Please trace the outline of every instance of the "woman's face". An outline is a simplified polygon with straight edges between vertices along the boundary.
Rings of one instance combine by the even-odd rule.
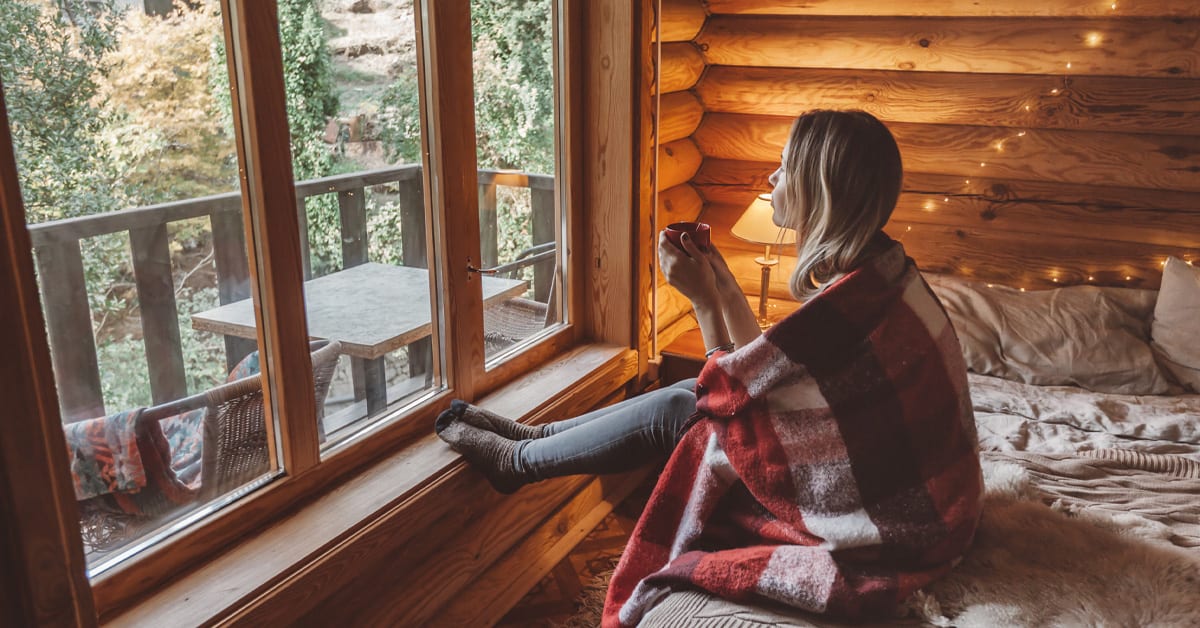
[[[775,225],[782,227],[789,226],[784,224],[784,209],[785,189],[787,182],[781,159],[781,165],[769,176],[768,181],[773,187],[772,194],[772,205],[774,210],[772,218]],[[784,149],[784,154],[788,153],[786,145]]]

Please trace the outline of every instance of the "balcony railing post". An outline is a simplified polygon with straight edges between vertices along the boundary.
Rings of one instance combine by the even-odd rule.
[[[221,211],[210,215],[218,288],[219,301],[223,305],[251,297],[251,293],[244,225],[240,211]],[[230,371],[247,355],[257,349],[257,341],[226,335],[224,339],[226,354],[226,372]]]
[[[338,192],[343,268],[349,268],[368,262],[368,240],[365,197],[365,188],[358,188]]]
[[[64,422],[72,422],[105,415],[97,355],[79,240],[67,240],[36,248],[37,264],[55,380]]]
[[[428,254],[425,207],[422,179],[420,176],[399,182],[399,199],[401,214],[402,259],[405,266],[428,268]],[[425,374],[427,383],[432,381],[432,371],[430,367],[432,356],[432,341],[428,337],[408,345],[409,377],[415,377]]]
[[[532,244],[536,245],[557,240],[554,232],[555,224],[555,214],[554,191],[553,187],[546,189],[530,186],[531,202]],[[534,300],[544,302],[548,299],[553,278],[554,263],[537,263],[533,267],[533,280]]]
[[[300,240],[301,255],[305,280],[312,279],[312,268],[308,224],[308,220],[306,206],[306,197],[297,194],[296,200]]]
[[[480,262],[484,268],[492,267],[498,265],[498,249],[497,194],[496,183],[489,181],[484,183],[481,177],[479,188],[479,200],[480,246]]]
[[[152,400],[156,405],[185,397],[188,393],[183,358],[166,222],[148,227],[131,229],[129,233],[143,334],[143,341],[148,368]]]

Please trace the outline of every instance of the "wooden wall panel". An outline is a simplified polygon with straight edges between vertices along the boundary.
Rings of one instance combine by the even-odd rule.
[[[683,91],[663,95],[659,104],[660,108],[659,125],[659,141],[664,144],[689,137],[699,125],[704,115],[704,107],[700,102],[691,92]]]
[[[701,0],[661,0],[661,14],[659,18],[659,28],[662,42],[679,42],[692,40],[705,24],[707,13]]]
[[[888,121],[920,123],[1106,131],[1131,131],[1161,134],[1200,134],[1200,81],[1156,78],[1080,77],[889,71],[846,71],[838,69],[794,69],[715,66],[709,69],[695,89],[708,112],[795,116],[811,108],[861,109]]]
[[[1113,2],[1106,0],[1009,0],[990,2],[965,2],[961,0],[912,0],[905,2],[890,0],[707,0],[707,6],[711,14],[902,16],[1029,16],[1052,17],[1076,16],[1087,17],[1129,16],[1148,17],[1200,17],[1200,4],[1186,0],[1120,0]]]
[[[822,67],[826,68],[1022,74],[1097,75],[1200,78],[1200,49],[1195,45],[1200,33],[1200,19],[1119,20],[988,18],[930,18],[804,17],[712,16],[696,39],[710,65],[777,67]]]
[[[689,42],[663,43],[661,50],[658,89],[663,94],[690,89],[700,80],[705,68],[705,62],[702,54],[696,46]]]
[[[901,149],[906,171],[959,175],[967,182],[973,177],[1003,178],[1091,185],[1106,185],[1200,191],[1200,136],[1170,136],[1050,130],[1021,130],[997,127],[888,123]],[[732,114],[708,114],[693,137],[705,157],[754,161],[777,161],[791,126],[791,118]]]
[[[684,183],[658,193],[658,224],[660,228],[673,222],[696,220],[703,209],[703,200],[692,185]]]

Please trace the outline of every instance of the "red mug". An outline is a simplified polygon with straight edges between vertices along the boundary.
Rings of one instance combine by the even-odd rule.
[[[710,227],[708,224],[699,222],[677,222],[666,225],[665,232],[669,241],[681,250],[684,250],[681,240],[682,234],[687,233],[695,246],[702,251],[707,251],[710,241]]]

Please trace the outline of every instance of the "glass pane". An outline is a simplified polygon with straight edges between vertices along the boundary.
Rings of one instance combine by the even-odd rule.
[[[321,415],[325,449],[353,435],[390,409],[399,408],[439,385],[431,323],[436,304],[432,302],[421,155],[422,146],[415,14],[411,0],[388,2],[322,2],[315,0],[279,0],[278,5],[289,122],[306,273],[305,295],[310,336],[338,342],[341,358],[328,379]]]
[[[481,282],[484,302],[485,351],[488,362],[495,362],[512,349],[521,347],[548,327],[562,320],[560,274],[561,220],[556,199],[557,90],[555,36],[555,0],[504,1],[500,0],[471,0],[481,247],[481,265],[499,270]]]
[[[147,16],[140,5],[119,12],[110,1],[2,0],[0,4],[0,66],[51,351],[89,568],[95,575],[238,492],[271,476],[273,467],[256,366],[255,336],[224,335],[203,324],[203,313],[223,303],[248,302],[250,291],[226,60],[220,50],[222,19],[208,2],[164,16]],[[209,408],[205,392],[221,400]]]

